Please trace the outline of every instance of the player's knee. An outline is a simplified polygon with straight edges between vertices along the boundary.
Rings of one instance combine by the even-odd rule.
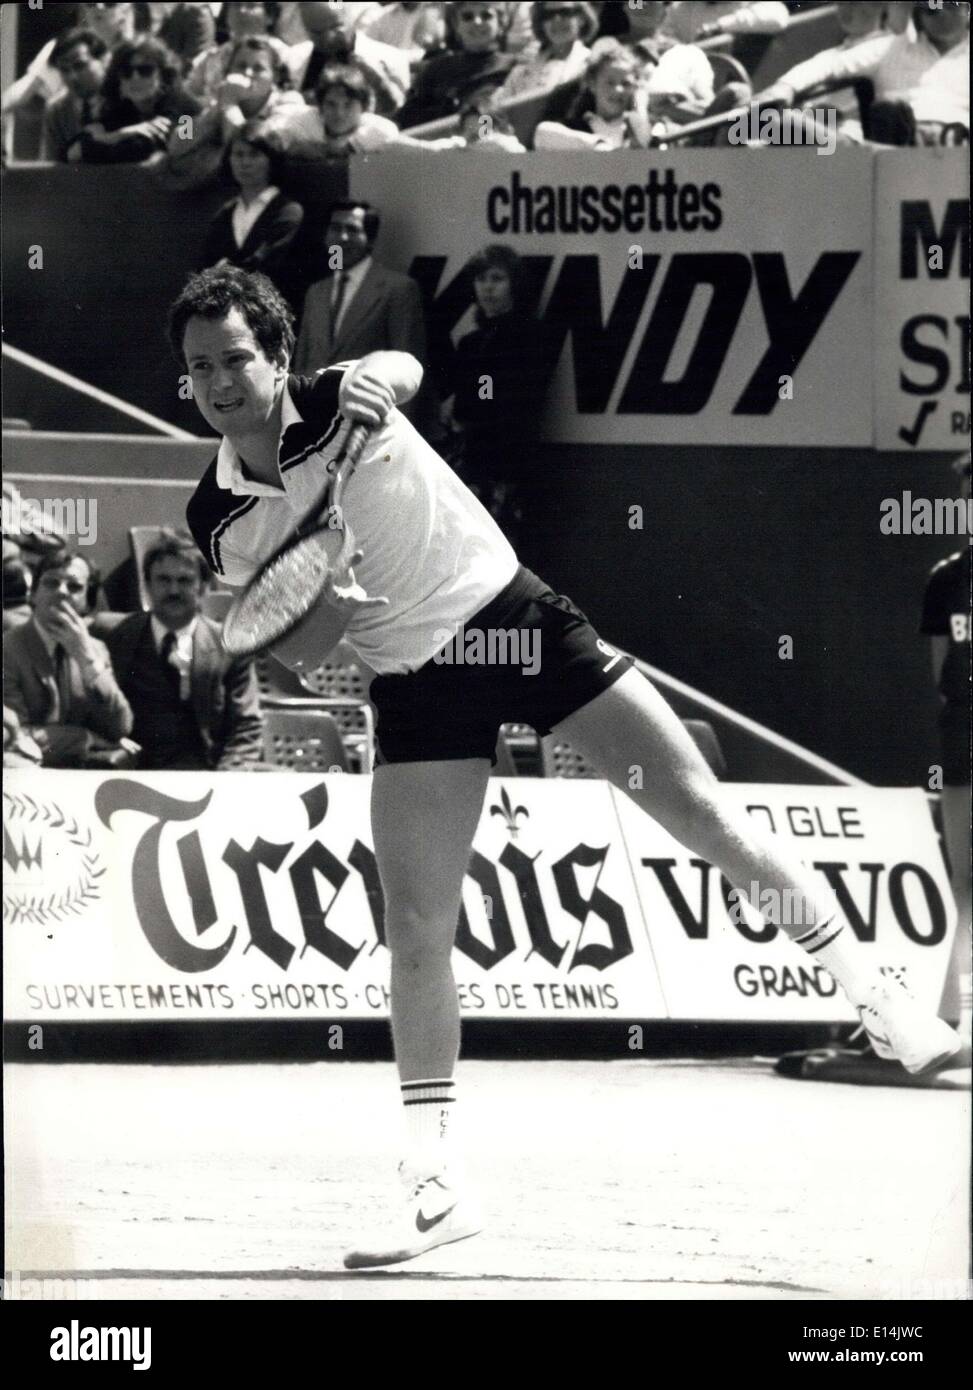
[[[436,959],[450,954],[455,930],[455,916],[438,918],[414,908],[404,907],[389,914],[386,920],[386,939],[395,965],[402,968],[420,970]]]

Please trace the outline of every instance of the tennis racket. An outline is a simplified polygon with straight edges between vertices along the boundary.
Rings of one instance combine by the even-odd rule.
[[[359,422],[350,427],[343,447],[333,463],[333,475],[320,497],[297,528],[262,565],[227,611],[221,637],[226,651],[236,657],[251,656],[282,640],[301,623],[321,597],[331,575],[346,565],[354,551],[354,537],[342,514],[342,500],[346,487],[357,466],[371,430]]]

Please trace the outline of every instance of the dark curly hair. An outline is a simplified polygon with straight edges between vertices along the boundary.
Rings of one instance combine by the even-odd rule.
[[[223,319],[235,308],[239,310],[266,357],[273,362],[292,355],[295,341],[293,313],[281,294],[269,279],[261,273],[245,271],[236,267],[209,268],[190,276],[182,291],[169,310],[167,332],[170,345],[179,363],[185,365],[183,342],[188,321],[195,316],[215,320]]]
[[[239,53],[246,50],[260,52],[266,54],[270,63],[276,88],[282,91],[291,89],[293,84],[289,68],[280,55],[279,51],[267,36],[253,35],[243,37],[233,42],[226,68],[227,73],[231,73]]]
[[[489,269],[498,268],[508,276],[511,286],[511,295],[515,309],[522,310],[526,287],[522,258],[511,248],[501,244],[490,244],[483,248],[472,257],[464,268],[470,284]]]
[[[152,62],[160,71],[160,98],[178,90],[181,84],[181,73],[179,61],[164,43],[150,35],[141,35],[132,40],[120,43],[113,51],[102,89],[106,115],[120,106],[123,100],[121,93],[122,73],[135,61]]]

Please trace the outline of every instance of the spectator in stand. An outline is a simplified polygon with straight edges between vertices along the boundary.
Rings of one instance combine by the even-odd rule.
[[[434,140],[414,139],[397,127],[394,122],[371,111],[374,94],[359,69],[338,65],[323,69],[318,88],[318,103],[323,131],[320,148],[326,159],[347,158],[351,153],[372,151],[394,144],[399,148],[428,153],[446,149],[480,147],[502,148],[510,152],[524,152],[524,147],[509,131],[509,125],[497,114],[489,114],[488,120],[478,123],[489,111],[489,102],[474,103],[463,109],[465,116],[475,115],[476,119],[458,135]],[[314,146],[291,146],[291,155],[314,158]]]
[[[177,56],[183,75],[188,74],[195,60],[214,44],[216,29],[214,16],[210,6],[204,3],[177,3],[165,6],[166,12],[155,30],[157,37]]]
[[[3,560],[21,557],[31,570],[35,571],[41,559],[48,553],[63,549],[67,539],[53,519],[32,499],[24,498],[14,483],[5,477],[2,482],[2,538]]]
[[[453,398],[444,409],[445,424],[455,433],[448,455],[455,469],[514,543],[520,531],[525,485],[531,480],[532,446],[537,436],[551,366],[541,323],[524,306],[524,279],[520,256],[504,245],[490,245],[473,258],[466,270],[472,282],[476,306],[476,328],[458,341],[449,378]]]
[[[5,704],[3,710],[3,769],[10,769],[41,766],[43,762],[43,754],[36,741],[25,731],[17,714]]]
[[[629,32],[624,44],[642,65],[641,80],[648,98],[648,106],[653,118],[682,124],[708,113],[714,98],[714,74],[706,53],[697,44],[679,41],[663,30],[668,6],[656,0],[645,0],[641,7],[628,12]],[[721,93],[721,107],[739,104],[749,99],[751,92],[749,85],[735,84],[732,91]]]
[[[106,71],[106,46],[92,29],[71,28],[57,37],[50,60],[61,75],[66,90],[48,103],[45,110],[42,143],[42,158],[58,162],[67,162],[71,148],[80,136],[84,127],[94,122],[99,112],[101,91]]]
[[[516,62],[514,56],[503,51],[503,31],[501,25],[501,5],[483,0],[459,0],[446,11],[447,31],[457,50],[429,58],[417,68],[412,90],[397,116],[399,126],[405,129],[458,113],[464,99],[471,97],[471,88],[500,87]]]
[[[729,35],[773,35],[789,27],[790,17],[786,4],[779,0],[759,0],[755,3],[739,3],[735,0],[675,0],[669,7],[663,26],[664,33],[683,43],[692,43],[702,39],[713,38]],[[632,10],[629,21],[636,12]]]
[[[65,86],[62,76],[54,62],[53,56],[58,40],[56,36],[47,41],[31,61],[25,72],[4,90],[2,98],[2,113],[6,116],[34,98],[41,97],[47,105],[65,93]],[[131,4],[79,4],[76,8],[75,22],[77,27],[91,31],[104,46],[106,51],[112,50],[118,43],[135,35],[135,7]]]
[[[182,90],[177,61],[160,41],[149,35],[121,43],[114,51],[104,80],[99,120],[85,127],[68,153],[69,160],[76,157],[87,163],[126,163],[141,162],[165,150],[167,139],[181,116],[198,114],[201,103]]]
[[[113,675],[107,648],[90,634],[85,620],[93,605],[99,577],[85,557],[67,548],[47,554],[38,565],[32,599],[32,618],[3,635],[3,700],[42,752],[45,767],[105,766],[131,762],[132,745],[123,742],[132,730],[132,712]]]
[[[17,555],[5,560],[2,567],[2,629],[4,633],[28,620],[31,616],[30,598],[33,580],[31,572],[25,562]]]
[[[186,89],[206,103],[215,100],[218,90],[227,75],[236,44],[242,39],[250,37],[266,37],[280,61],[290,68],[294,59],[292,47],[273,35],[270,31],[277,5],[262,3],[234,3],[224,7],[230,37],[227,42],[213,45],[199,55],[193,64],[186,85]]]
[[[406,352],[425,362],[427,353],[425,324],[419,288],[411,277],[386,269],[374,260],[373,247],[380,228],[380,214],[368,204],[350,201],[333,205],[320,249],[324,267],[333,265],[336,251],[340,250],[341,268],[312,284],[307,291],[292,366],[295,374],[309,376],[335,362],[360,358],[371,352],[388,349]],[[401,409],[418,425],[423,424],[430,405],[428,394],[422,391]]]
[[[411,64],[420,61],[427,52],[442,47],[445,39],[445,21],[442,3],[424,3],[420,0],[406,0],[406,2],[382,5],[365,17],[358,28],[373,39],[406,52]]]
[[[801,106],[806,95],[822,87],[828,87],[828,105],[838,112],[845,137],[861,135],[858,93],[849,85],[838,87],[841,83],[850,84],[861,78],[874,79],[881,61],[896,37],[882,26],[886,5],[885,0],[845,0],[837,5],[838,19],[845,37],[839,45],[821,51],[791,68],[754,99],[763,104],[777,104],[788,107]]]
[[[640,86],[641,63],[630,51],[613,39],[599,40],[594,55],[586,71],[583,88],[573,109],[564,122],[541,122],[534,130],[534,149],[595,149],[644,148],[648,144],[651,131],[644,88]]]
[[[132,613],[110,631],[107,640],[114,668],[134,715],[134,735],[141,748],[140,767],[154,770],[203,770],[245,767],[261,760],[262,719],[254,667],[251,660],[231,659],[220,645],[220,625],[202,614],[202,602],[209,583],[209,569],[187,533],[165,532],[146,554],[142,570],[151,603],[150,613]]]
[[[591,5],[570,0],[540,0],[531,7],[532,28],[540,45],[537,55],[520,62],[512,69],[497,95],[501,101],[547,90],[582,76],[590,57],[588,45],[597,32],[597,18]]]
[[[359,67],[375,94],[375,109],[382,115],[392,115],[401,105],[410,81],[409,61],[406,52],[378,41],[354,28],[354,17],[347,6],[324,3],[302,3],[299,10],[310,41],[297,47],[294,57],[297,85],[312,101],[322,69],[335,63]]]
[[[393,121],[374,112],[374,92],[363,72],[357,67],[336,64],[324,68],[319,78],[316,97],[322,125],[324,150],[330,158],[346,157],[352,153],[377,149],[401,139],[399,129]]]
[[[934,678],[943,703],[940,718],[942,753],[941,807],[943,834],[957,911],[957,928],[947,985],[956,996],[946,1011],[947,1018],[959,1017],[959,1032],[968,1050],[970,1045],[971,1013],[970,943],[972,874],[971,867],[970,783],[971,675],[971,550],[969,544],[936,565],[929,576],[923,606],[921,631],[930,637]],[[969,452],[955,460],[954,468],[960,479],[960,496],[969,508],[971,464]]]
[[[938,8],[922,2],[913,6],[913,24],[904,33],[897,35],[879,63],[874,79],[875,101],[870,112],[868,134],[875,142],[901,145],[939,143],[944,128],[955,126],[961,134],[969,131],[969,46],[970,4],[945,1]]]
[[[138,32],[145,32],[151,22],[148,14],[138,15],[138,5],[131,3],[91,3],[78,5],[77,23],[94,30],[111,51],[120,43],[134,39]]]
[[[166,176],[170,185],[180,189],[197,188],[215,182],[221,170],[229,138],[246,126],[265,134],[275,133],[285,151],[296,141],[320,141],[321,131],[318,116],[290,86],[289,71],[266,36],[252,36],[237,41],[231,52],[227,75],[218,88],[215,99],[196,122],[192,140],[182,140],[176,131],[169,142]]]
[[[465,101],[459,113],[459,135],[431,141],[414,142],[437,148],[501,149],[511,153],[525,153],[526,149],[517,136],[509,120],[502,111],[496,108],[495,93],[491,92],[483,96],[476,96]]]
[[[275,135],[262,133],[259,127],[245,126],[230,137],[227,158],[230,173],[239,190],[239,195],[224,205],[209,226],[198,269],[230,264],[248,270],[261,270],[287,294],[292,284],[289,252],[303,220],[303,210],[300,204],[287,198],[281,191],[284,165],[284,149]]]

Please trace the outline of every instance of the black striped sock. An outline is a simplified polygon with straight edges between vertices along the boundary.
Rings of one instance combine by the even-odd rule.
[[[830,973],[855,1005],[863,1000],[874,980],[875,970],[864,958],[857,938],[840,918],[833,916],[792,940]]]

